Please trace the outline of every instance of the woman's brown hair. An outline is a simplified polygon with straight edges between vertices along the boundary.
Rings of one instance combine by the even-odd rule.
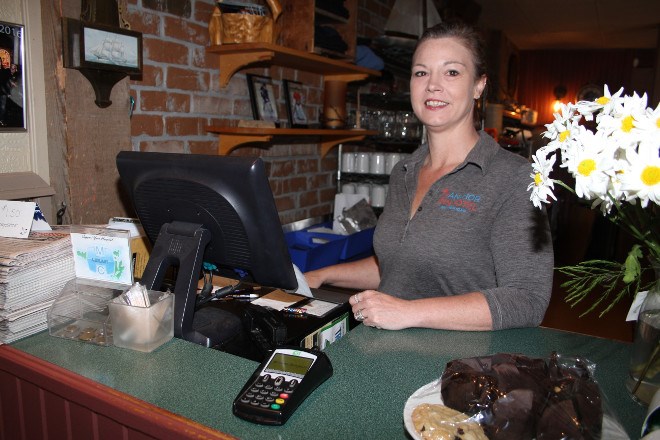
[[[427,28],[418,40],[415,50],[423,42],[430,39],[449,38],[449,37],[459,39],[466,48],[471,52],[475,68],[475,81],[487,74],[485,47],[482,37],[476,29],[460,22],[441,22],[431,27]]]

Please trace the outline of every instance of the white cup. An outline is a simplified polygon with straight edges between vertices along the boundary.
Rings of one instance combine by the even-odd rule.
[[[386,156],[385,161],[385,173],[387,174],[391,174],[391,172],[395,165],[402,159],[402,155],[399,153],[390,153]]]
[[[346,184],[342,184],[342,191],[340,191],[344,194],[355,194],[356,192],[356,185],[352,183],[344,183]]]
[[[370,154],[365,152],[361,153],[357,153],[356,160],[355,172],[364,174],[369,173],[370,167]]]
[[[385,203],[386,195],[386,188],[382,185],[373,185],[371,189],[371,205],[374,207],[380,208],[384,207]]]
[[[355,167],[356,157],[355,153],[352,153],[346,152],[342,154],[342,171],[351,173],[355,171]]]
[[[370,161],[370,174],[385,174],[385,154],[380,152],[376,152],[371,154]]]
[[[356,190],[356,194],[363,195],[364,195],[367,202],[370,202],[371,184],[362,183],[358,184]]]

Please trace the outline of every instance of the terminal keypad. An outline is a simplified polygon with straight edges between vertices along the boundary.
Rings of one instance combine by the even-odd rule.
[[[264,374],[257,379],[254,383],[240,398],[240,402],[254,406],[277,411],[283,408],[290,396],[298,385],[299,381],[295,379],[288,380],[283,376],[272,376],[269,374]]]

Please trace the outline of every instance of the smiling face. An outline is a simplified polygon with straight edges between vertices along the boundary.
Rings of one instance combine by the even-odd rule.
[[[416,115],[429,131],[439,131],[461,127],[473,127],[473,116],[474,100],[480,97],[486,84],[486,78],[484,74],[479,78],[475,72],[475,65],[472,53],[457,37],[443,37],[427,39],[419,44],[413,58],[410,86],[412,107]]]

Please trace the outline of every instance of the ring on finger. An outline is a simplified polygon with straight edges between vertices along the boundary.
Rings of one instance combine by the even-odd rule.
[[[365,317],[363,316],[362,311],[364,309],[359,309],[355,315],[355,319],[358,321],[364,321]]]
[[[359,293],[354,296],[355,300],[355,302],[357,305],[360,301],[359,297]]]

